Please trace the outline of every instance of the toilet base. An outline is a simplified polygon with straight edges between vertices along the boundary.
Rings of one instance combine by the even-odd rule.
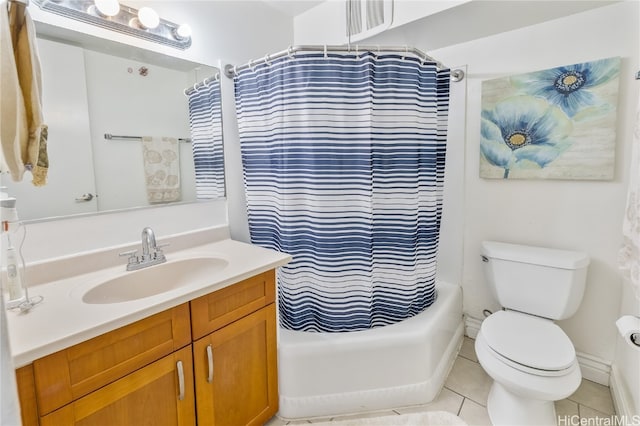
[[[529,426],[555,426],[557,421],[554,401],[546,401],[521,397],[512,393],[499,383],[494,380],[488,397],[487,408],[491,421],[494,426],[514,426],[518,425]]]

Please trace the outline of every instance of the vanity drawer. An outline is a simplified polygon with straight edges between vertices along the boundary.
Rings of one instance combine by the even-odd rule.
[[[35,384],[39,412],[41,416],[46,414],[171,353],[191,343],[189,305],[186,303],[171,309],[160,313],[37,360],[33,364],[34,368]]]
[[[198,339],[235,321],[275,301],[275,271],[271,270],[191,301],[192,331],[194,340]]]

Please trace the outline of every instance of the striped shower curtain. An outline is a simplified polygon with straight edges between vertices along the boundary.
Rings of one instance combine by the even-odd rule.
[[[356,57],[349,55],[298,54],[240,72],[235,79],[235,90],[251,239],[252,243],[291,254],[294,261],[279,270],[278,279],[281,326],[293,330],[336,332],[361,330],[393,323],[421,312],[435,301],[436,256],[442,205],[449,89],[449,70],[438,71],[435,64],[395,55],[376,55],[369,52]]]
[[[225,197],[224,169],[224,160],[222,134],[221,89],[218,81],[213,81],[188,94],[189,117],[195,173],[197,199],[209,199]]]

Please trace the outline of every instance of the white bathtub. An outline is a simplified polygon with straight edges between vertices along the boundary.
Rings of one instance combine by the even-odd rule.
[[[294,419],[357,413],[431,402],[438,394],[454,361],[462,342],[463,333],[462,296],[460,287],[449,283],[437,282],[438,297],[434,304],[418,315],[396,324],[364,331],[345,333],[320,333],[302,332],[280,329],[278,350],[280,407],[278,415],[285,419]]]

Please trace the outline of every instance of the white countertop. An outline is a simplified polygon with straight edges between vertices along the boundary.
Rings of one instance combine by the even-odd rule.
[[[37,359],[76,344],[225,287],[255,275],[285,264],[292,260],[289,255],[228,239],[166,253],[168,262],[191,257],[215,257],[227,260],[228,265],[215,273],[208,282],[198,282],[156,295],[126,302],[106,304],[85,304],[80,297],[86,290],[105,280],[125,273],[126,258],[121,258],[119,264],[76,275],[68,276],[49,282],[29,287],[29,296],[43,296],[45,300],[26,313],[7,311],[7,319],[11,350],[15,369],[28,364]],[[39,265],[40,272],[49,268],[55,277],[62,275],[56,268],[66,268],[69,264],[69,258],[57,263],[53,261],[48,265]],[[92,256],[103,256],[107,254],[96,253]],[[83,258],[80,262],[86,265],[87,259]]]

